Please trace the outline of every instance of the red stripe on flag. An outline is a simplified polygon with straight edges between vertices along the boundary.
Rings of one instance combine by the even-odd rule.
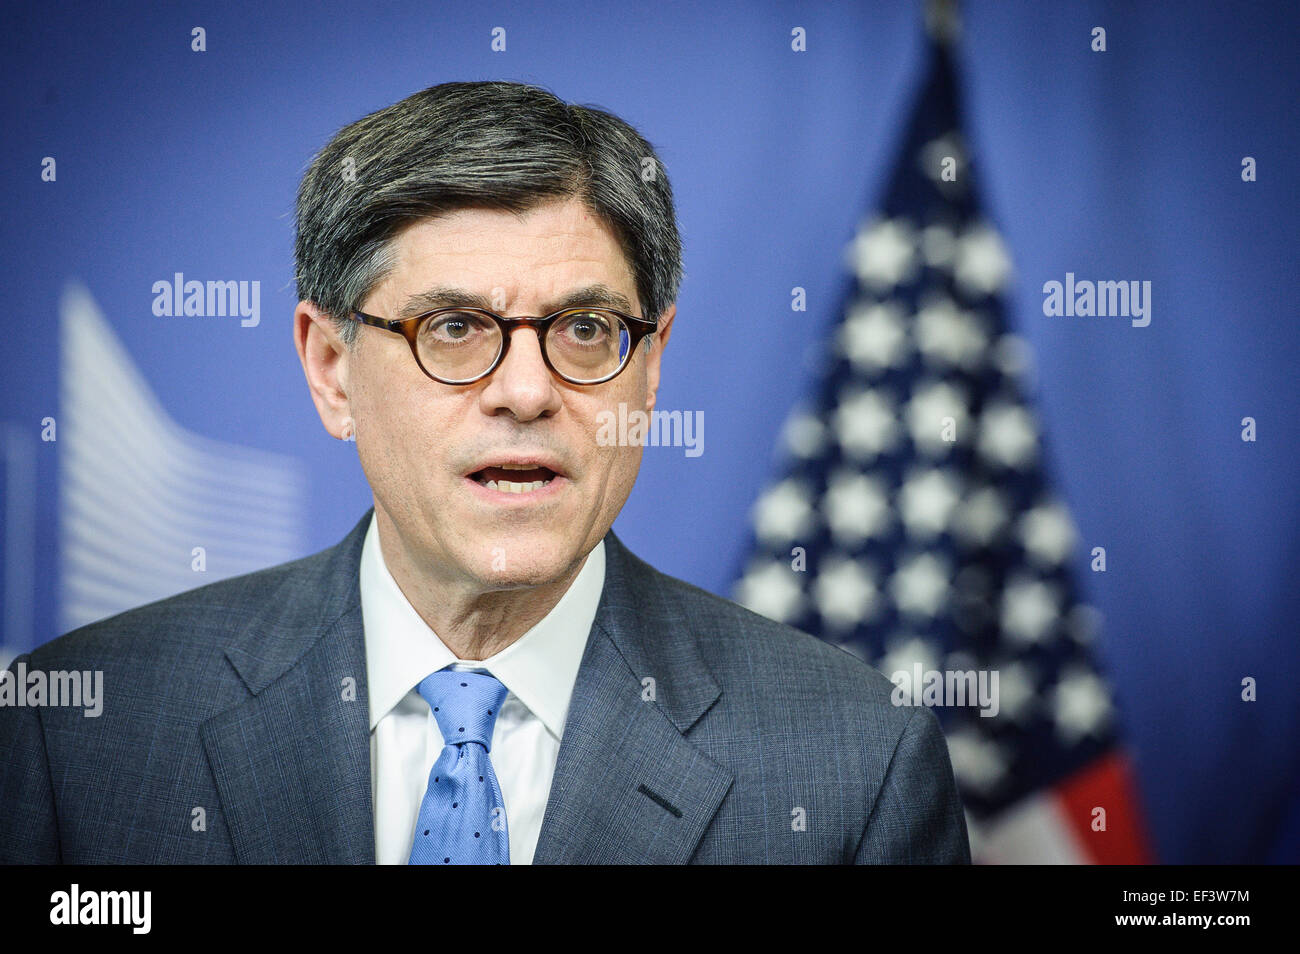
[[[1142,820],[1135,781],[1128,758],[1121,752],[1116,750],[1092,763],[1054,788],[1054,795],[1076,841],[1094,864],[1152,864],[1154,859]],[[1105,810],[1105,831],[1094,830],[1094,810],[1099,807]]]

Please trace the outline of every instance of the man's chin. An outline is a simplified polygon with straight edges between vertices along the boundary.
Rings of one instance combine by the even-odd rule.
[[[510,589],[543,586],[565,580],[575,562],[583,557],[578,540],[556,534],[555,528],[540,528],[534,532],[513,533],[486,538],[475,548],[476,552],[470,562],[485,585],[492,588]]]

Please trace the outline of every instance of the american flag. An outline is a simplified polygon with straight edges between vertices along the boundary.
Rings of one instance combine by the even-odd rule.
[[[753,510],[754,545],[733,596],[753,610],[820,636],[862,657],[882,672],[997,671],[998,712],[989,718],[972,705],[938,708],[965,807],[976,862],[1126,863],[1151,860],[1128,762],[1117,735],[1116,701],[1095,657],[1098,614],[1081,603],[1071,572],[1080,541],[1068,512],[1044,472],[1042,427],[1025,399],[1033,384],[1027,344],[1007,328],[1001,296],[1013,272],[1000,234],[981,213],[961,119],[948,30],[933,29],[928,75],[880,209],[862,222],[845,255],[850,285],[813,400],[790,416],[782,436],[783,472],[761,495]]]

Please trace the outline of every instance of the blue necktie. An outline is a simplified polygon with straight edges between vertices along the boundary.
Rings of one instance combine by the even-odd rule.
[[[489,757],[493,727],[508,690],[490,674],[445,669],[430,674],[417,686],[420,695],[429,703],[446,743],[430,773],[428,785],[419,812],[409,864],[509,864],[509,845],[503,797]]]

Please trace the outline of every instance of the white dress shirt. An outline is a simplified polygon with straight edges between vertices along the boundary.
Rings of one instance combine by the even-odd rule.
[[[480,661],[459,661],[415,611],[391,575],[382,555],[376,520],[372,517],[360,560],[360,586],[366,656],[370,726],[370,749],[376,863],[406,865],[412,848],[415,824],[432,768],[445,744],[431,709],[415,688],[427,675],[454,663],[456,669],[487,671],[509,690],[493,728],[490,758],[503,793],[511,864],[530,864],[536,848],[573,688],[604,583],[605,563],[603,541],[592,550],[579,574],[553,609],[517,641],[490,658]]]

